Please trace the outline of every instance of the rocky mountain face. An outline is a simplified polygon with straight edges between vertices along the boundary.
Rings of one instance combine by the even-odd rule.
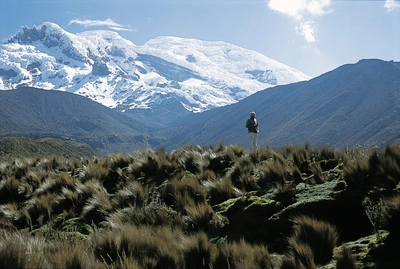
[[[186,114],[190,112],[200,112],[235,103],[256,92],[272,86],[287,84],[310,79],[310,77],[297,70],[269,58],[259,53],[224,42],[209,42],[198,40],[173,37],[160,37],[149,41],[141,47],[111,31],[89,31],[75,34],[69,33],[54,23],[43,23],[41,26],[24,27],[0,46],[0,89],[13,89],[23,86],[71,92],[87,97],[106,106],[121,111],[140,112],[148,116],[154,116],[169,120],[172,116]]]

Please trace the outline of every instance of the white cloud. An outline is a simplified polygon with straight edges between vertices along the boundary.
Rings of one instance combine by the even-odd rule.
[[[317,28],[314,22],[309,19],[317,16],[321,16],[331,12],[330,8],[331,0],[268,0],[268,5],[271,9],[279,12],[296,19],[299,24],[295,27],[297,33],[304,37],[305,40],[310,43],[316,42],[316,36]]]
[[[386,0],[384,6],[389,12],[395,10],[396,8],[400,8],[400,4],[398,2],[397,4],[395,0]]]
[[[111,29],[119,31],[131,31],[131,30],[122,26],[122,25],[115,22],[111,19],[107,19],[105,20],[71,20],[68,24],[68,25],[75,24],[81,25],[84,27],[89,27],[106,26]]]
[[[303,22],[298,26],[296,26],[296,31],[301,35],[302,35],[307,42],[312,43],[316,41],[316,37],[315,36],[317,29],[315,26],[313,21],[305,21],[307,22]]]
[[[137,32],[136,28],[135,30],[119,27],[112,27],[110,26],[109,28],[116,31],[128,31],[132,32],[133,31]]]
[[[329,7],[331,3],[331,0],[269,0],[268,4],[269,8],[295,18],[300,19],[306,15],[320,16],[330,12]]]

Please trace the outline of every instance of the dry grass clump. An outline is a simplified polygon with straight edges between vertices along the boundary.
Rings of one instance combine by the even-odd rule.
[[[51,254],[46,255],[47,262],[52,265],[51,268],[79,269],[93,268],[100,269],[106,269],[110,268],[104,262],[97,259],[92,252],[92,248],[88,244],[87,242],[74,242],[74,243],[63,241],[52,241],[46,245]],[[123,266],[118,268],[124,268]]]
[[[314,262],[314,256],[313,251],[309,245],[305,244],[299,244],[295,242],[291,242],[291,253],[283,258],[280,265],[280,269],[316,269],[317,267]]]
[[[289,182],[289,177],[288,168],[283,164],[279,162],[264,162],[256,167],[260,167],[261,175],[258,181],[259,185],[266,189],[271,185],[277,187],[278,185],[283,186],[288,180]]]
[[[337,167],[343,161],[344,155],[343,153],[332,149],[327,146],[319,146],[313,147],[307,143],[303,146],[295,145],[289,145],[277,151],[280,156],[284,156],[285,164],[281,164],[286,167],[290,176],[290,179],[295,181],[296,184],[303,182],[310,184],[321,184],[332,179],[332,176],[329,176],[329,172]]]
[[[43,237],[33,237],[24,232],[15,232],[11,233],[7,232],[1,232],[0,239],[2,243],[0,246],[0,268],[25,268],[29,269],[42,268],[64,268],[68,269],[87,268],[107,268],[103,262],[97,260],[90,251],[90,246],[83,242],[78,242],[74,243],[63,241],[57,241],[49,240]]]
[[[345,165],[343,171],[344,175],[344,179],[346,182],[349,188],[355,190],[353,189],[364,188],[366,185],[366,178],[368,174],[369,167],[368,162],[368,160],[364,159],[362,159],[356,162],[350,162]]]
[[[23,233],[19,232],[11,233],[5,232],[1,232],[0,235],[1,242],[0,249],[0,268],[52,268],[45,258],[45,250],[44,246],[46,245],[45,240],[36,238],[32,238]]]
[[[161,184],[179,169],[179,165],[174,159],[174,153],[168,153],[163,149],[159,149],[155,151],[148,149],[141,151],[135,152],[132,154],[134,161],[127,167],[126,172],[136,180],[138,180],[143,183],[149,185],[149,187],[157,186]]]
[[[344,170],[344,178],[351,189],[362,189],[370,186],[374,186],[389,189],[394,189],[400,180],[400,149],[398,145],[394,146],[388,145],[383,152],[378,150],[367,151],[362,154],[355,156],[353,160],[347,160]]]
[[[143,207],[127,207],[120,209],[118,209],[109,214],[106,221],[105,226],[112,228],[116,228],[124,224],[131,224],[137,226],[149,226],[154,227],[161,226],[165,226],[173,228],[178,228],[185,229],[186,225],[182,214],[174,210],[158,199],[154,199]]]
[[[180,246],[183,257],[184,264],[184,268],[191,268],[195,269],[212,268],[212,262],[214,258],[215,249],[215,245],[211,243],[207,235],[202,232],[198,233],[198,234],[181,238]]]
[[[237,160],[229,173],[230,178],[234,186],[240,190],[244,192],[247,192],[260,189],[260,187],[257,183],[257,179],[254,175],[254,171],[253,164],[249,158],[245,156],[242,156]]]
[[[97,180],[101,182],[105,182],[110,171],[106,160],[104,159],[96,158],[92,160],[86,160],[83,164],[82,168],[78,175],[81,182],[84,183],[87,181],[93,180]]]
[[[211,205],[207,204],[199,204],[201,205],[188,206],[186,209],[186,214],[184,218],[186,229],[187,232],[192,233],[201,231],[206,233],[210,236],[217,236],[220,230],[229,223],[228,219],[224,216],[215,213]]]
[[[144,206],[147,202],[149,198],[149,190],[147,185],[143,186],[140,182],[136,181],[128,181],[122,188],[117,191],[112,199],[112,203],[113,207],[119,208],[130,207],[140,207]]]
[[[263,268],[267,269],[271,268],[276,268],[267,248],[265,246],[257,245],[252,245],[248,243],[243,240],[238,241],[240,242],[228,243],[219,245],[216,251],[216,255],[215,259],[213,263],[214,267],[212,268],[230,268],[235,269],[243,268],[250,269]]]
[[[122,225],[118,229],[110,230],[104,230],[93,235],[90,240],[93,247],[94,255],[101,261],[112,266],[120,262],[123,257],[131,258],[133,260],[143,268],[183,268],[182,260],[179,245],[179,239],[184,236],[182,232],[178,230],[172,230],[167,227],[159,227],[155,228],[142,226],[138,227],[127,225]]]
[[[288,206],[296,202],[296,189],[294,183],[290,182],[287,182],[282,185],[278,183],[276,186],[276,191],[274,196],[274,200],[281,202],[284,206]]]
[[[384,207],[382,214],[382,223],[384,228],[388,231],[389,231],[392,238],[396,238],[396,240],[400,240],[400,229],[399,231],[400,223],[400,195],[396,195],[396,196],[388,198],[387,198],[383,201]]]
[[[85,223],[89,224],[93,224],[97,225],[103,221],[105,221],[110,212],[112,212],[113,206],[112,208],[111,202],[106,192],[97,192],[93,194],[93,197],[89,198],[86,203],[81,212],[80,216],[84,221]]]
[[[10,177],[8,178],[2,179],[0,182],[0,204],[3,204],[12,201],[19,202],[23,201],[24,197],[19,195],[19,188],[21,184],[21,180],[14,178],[16,177]]]
[[[212,205],[215,205],[223,202],[229,199],[238,197],[242,195],[242,191],[235,187],[229,177],[224,177],[216,179],[213,180],[203,181],[202,184],[205,189],[207,193],[207,198],[208,202]]]
[[[337,258],[336,267],[336,269],[357,269],[354,256],[351,253],[348,248],[344,246],[342,249],[342,250]]]
[[[294,228],[292,236],[288,240],[290,248],[290,253],[284,261],[284,268],[292,268],[291,265],[294,264],[299,267],[292,267],[295,268],[316,268],[315,265],[322,264],[327,264],[332,258],[334,248],[337,246],[338,238],[338,234],[334,226],[326,222],[318,220],[312,217],[304,216],[299,216],[294,219]]]
[[[206,192],[198,180],[194,177],[190,176],[186,176],[184,173],[180,175],[162,185],[159,189],[160,198],[169,206],[175,209],[176,211],[183,212],[186,207],[191,205],[202,204],[206,203]]]

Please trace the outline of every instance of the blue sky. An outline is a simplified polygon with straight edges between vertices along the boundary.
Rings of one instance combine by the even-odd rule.
[[[348,63],[354,63],[362,59],[373,58],[400,61],[400,0],[363,1],[309,0],[107,0],[0,0],[0,40],[4,40],[24,26],[39,25],[44,22],[54,22],[66,30],[73,33],[97,29],[109,29],[117,32],[137,45],[141,45],[153,38],[160,36],[173,36],[211,41],[225,41],[249,49],[257,51],[271,58],[300,70],[311,76],[317,76]]]

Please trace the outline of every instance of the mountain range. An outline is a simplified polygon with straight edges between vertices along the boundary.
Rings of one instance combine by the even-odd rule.
[[[245,124],[251,110],[256,112],[260,128],[259,141],[260,146],[283,146],[287,144],[300,144],[308,142],[315,145],[327,145],[335,148],[356,147],[370,148],[376,146],[380,147],[388,143],[400,143],[400,63],[375,59],[365,59],[353,64],[347,64],[308,81],[270,88],[256,93],[235,104],[194,115],[181,125],[173,127],[167,132],[162,129],[161,133],[171,133],[171,144],[177,146],[181,144],[198,144],[202,145],[222,141],[248,146]],[[180,139],[174,137],[179,135]]]
[[[311,80],[270,88],[256,93],[236,103],[200,113],[193,113],[178,117],[167,127],[157,122],[150,122],[129,113],[123,113],[99,104],[88,98],[65,92],[28,88],[0,91],[0,127],[0,136],[23,136],[36,139],[44,137],[50,137],[71,140],[88,144],[102,154],[109,154],[115,152],[127,152],[139,149],[163,147],[170,150],[187,145],[217,145],[222,142],[247,147],[247,132],[245,126],[250,111],[256,111],[260,129],[259,141],[261,146],[272,146],[277,147],[289,144],[297,144],[328,145],[336,148],[355,147],[369,148],[383,146],[387,143],[400,143],[400,63],[373,59],[366,59],[354,64],[347,64]]]
[[[75,93],[89,98],[108,107],[121,111],[139,113],[149,117],[163,118],[163,122],[169,122],[171,115],[180,115],[201,112],[234,103],[258,91],[271,87],[310,79],[310,77],[295,69],[267,57],[257,52],[249,50],[224,42],[212,42],[167,36],[155,38],[140,47],[111,31],[87,31],[75,34],[70,33],[53,23],[47,22],[37,26],[30,27],[24,26],[17,33],[6,39],[4,44],[0,45],[0,88],[11,89],[24,86]]]
[[[0,100],[0,137],[16,136],[36,139],[49,137],[86,143],[102,154],[133,151],[138,149],[162,147],[171,150],[186,145],[215,145],[222,142],[247,146],[247,131],[244,125],[251,111],[255,111],[260,125],[259,145],[264,146],[279,146],[304,143],[325,144],[335,148],[354,147],[371,147],[400,142],[400,63],[375,59],[363,59],[356,63],[346,64],[315,78],[310,78],[300,72],[252,51],[246,50],[224,42],[210,42],[172,37],[159,37],[141,46],[137,46],[112,32],[104,31],[86,32],[74,35],[51,23],[45,23],[37,27],[24,27],[0,47]]]

